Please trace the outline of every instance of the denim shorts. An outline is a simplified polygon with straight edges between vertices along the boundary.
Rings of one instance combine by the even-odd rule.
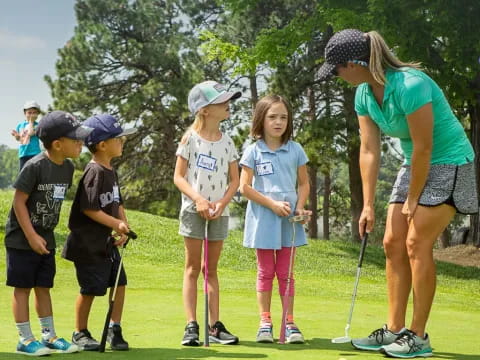
[[[54,284],[54,279],[56,271],[55,254],[55,250],[49,250],[50,254],[41,255],[31,250],[26,250],[11,248],[7,248],[6,251],[7,275],[6,285],[19,288],[32,288],[37,287],[52,288]]]
[[[466,214],[474,214],[478,213],[479,207],[476,181],[475,166],[473,162],[462,165],[439,164],[431,165],[426,183],[419,200],[419,205],[426,206],[435,206],[443,204],[448,204],[454,207],[459,213]],[[407,199],[410,180],[410,166],[404,165],[400,170],[394,185],[390,199],[390,203],[404,203]]]
[[[204,239],[205,235],[205,224],[206,220],[200,216],[197,212],[192,212],[184,211],[180,216],[179,234],[185,237],[200,239]],[[228,235],[228,216],[220,216],[219,218],[209,221],[208,226],[208,241],[220,241],[225,240]]]
[[[80,292],[82,295],[101,296],[106,295],[107,288],[112,287],[115,285],[116,278],[120,263],[120,255],[118,249],[115,247],[112,252],[111,259],[105,259],[104,261],[95,263],[75,263],[77,279],[80,287]],[[122,264],[118,285],[119,286],[123,286],[127,285],[127,279],[125,271]]]

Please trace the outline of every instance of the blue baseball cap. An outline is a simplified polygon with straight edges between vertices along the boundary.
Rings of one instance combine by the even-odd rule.
[[[191,113],[195,115],[200,109],[208,105],[213,104],[220,104],[225,102],[229,100],[234,100],[240,97],[243,94],[240,92],[230,92],[226,90],[225,86],[215,81],[205,81],[201,83],[194,86],[190,91],[188,97],[188,106]]]
[[[123,130],[120,124],[114,116],[107,114],[101,114],[99,115],[95,115],[89,118],[83,122],[83,125],[94,129],[90,134],[85,140],[86,145],[91,145],[96,144],[109,139],[129,135],[137,132],[137,128],[132,128]]]
[[[67,112],[58,110],[47,113],[41,120],[36,130],[37,137],[44,143],[48,143],[58,139],[64,137],[76,140],[84,140],[91,133],[93,129],[82,125],[82,123],[76,119],[73,115]]]

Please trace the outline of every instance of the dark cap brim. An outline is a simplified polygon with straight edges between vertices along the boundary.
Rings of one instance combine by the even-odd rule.
[[[242,93],[240,92],[225,92],[216,98],[210,103],[213,104],[220,104],[230,100],[235,100],[241,97]]]
[[[130,128],[128,129],[127,129],[123,131],[118,135],[114,136],[116,137],[119,137],[126,136],[136,133],[138,129],[134,128]]]
[[[88,127],[84,126],[80,126],[63,136],[65,137],[76,140],[80,140],[84,141],[93,130],[93,128]]]
[[[320,68],[317,73],[317,80],[320,81],[324,81],[330,79],[334,74],[333,72],[336,66],[337,65],[330,64],[325,62]]]

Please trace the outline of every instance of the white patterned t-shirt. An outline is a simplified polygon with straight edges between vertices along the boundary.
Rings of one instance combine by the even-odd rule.
[[[184,144],[180,144],[177,150],[176,155],[186,159],[188,163],[185,177],[187,181],[197,193],[209,201],[214,202],[222,199],[227,189],[229,178],[229,166],[231,162],[238,160],[238,154],[233,141],[229,136],[223,133],[220,140],[214,142],[206,140],[199,136],[193,129]],[[192,212],[196,212],[195,203],[189,197],[182,193],[182,199],[181,214],[185,211]],[[223,211],[222,216],[229,216],[229,210],[227,205]]]

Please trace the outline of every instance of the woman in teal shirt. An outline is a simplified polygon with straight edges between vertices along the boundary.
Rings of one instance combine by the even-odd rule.
[[[433,300],[436,286],[435,264],[433,258],[433,245],[457,212],[470,214],[478,212],[473,149],[460,123],[453,113],[442,91],[434,81],[422,71],[418,63],[404,63],[393,55],[382,37],[375,30],[364,34],[361,30],[349,29],[336,33],[327,44],[325,52],[325,62],[318,73],[322,81],[335,74],[352,85],[358,86],[355,98],[355,105],[361,133],[360,165],[364,200],[363,210],[359,220],[360,235],[372,231],[375,221],[374,206],[375,190],[379,169],[381,149],[381,132],[393,137],[399,138],[405,161],[398,174],[390,199],[383,243],[386,256],[386,270],[389,308],[387,324],[371,333],[368,337],[352,340],[353,347],[363,350],[378,350],[392,357],[407,358],[433,356],[430,341],[425,329]],[[409,329],[405,327],[406,309],[410,292],[413,288],[413,316]]]

